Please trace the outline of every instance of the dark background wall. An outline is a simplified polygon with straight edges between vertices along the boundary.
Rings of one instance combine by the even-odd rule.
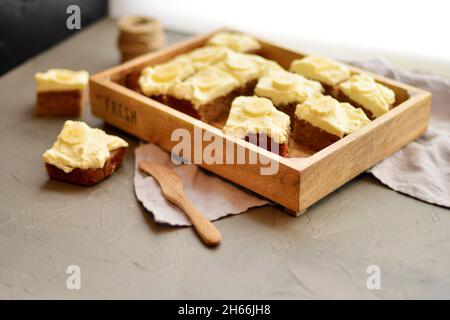
[[[66,26],[66,21],[69,16],[66,12],[68,6],[74,4],[79,6],[81,10],[81,30],[93,22],[106,15],[107,11],[107,0],[0,0],[0,75],[5,73],[16,66],[42,51],[74,33],[79,30],[69,30]]]

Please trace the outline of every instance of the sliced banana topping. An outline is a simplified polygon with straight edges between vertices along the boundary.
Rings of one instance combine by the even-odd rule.
[[[275,89],[282,90],[287,90],[291,89],[294,85],[295,81],[294,77],[290,74],[286,72],[277,72],[272,75],[272,84]]]
[[[216,72],[212,72],[208,70],[206,70],[201,73],[197,75],[195,79],[195,83],[198,88],[202,90],[208,90],[216,86],[220,83],[220,78],[219,78],[217,73]]]
[[[59,137],[64,141],[69,144],[79,144],[85,141],[86,139],[87,133],[86,129],[87,131],[88,128],[86,124],[82,122],[72,122],[71,126],[66,125],[61,132]]]
[[[317,70],[323,70],[329,68],[330,64],[334,63],[328,58],[317,56],[313,56],[315,57],[310,57],[309,63],[314,66]]]
[[[206,48],[202,48],[192,51],[191,55],[191,59],[196,62],[207,62],[216,61],[220,59],[225,57],[226,53],[224,50],[222,50],[212,47],[204,47]]]
[[[315,94],[320,94],[323,89],[320,83],[312,80],[309,80],[300,75],[291,73],[283,70],[282,71],[272,72],[265,76],[259,79],[254,92],[257,96],[269,98],[276,106],[292,103],[300,103],[304,101]]]
[[[234,54],[229,56],[226,62],[226,65],[230,68],[234,70],[241,71],[249,69],[253,67],[255,67],[255,63],[250,59],[243,55]]]
[[[310,105],[311,112],[312,112],[318,115],[325,115],[330,114],[335,111],[339,102],[330,97],[326,96],[324,96],[317,99],[311,100],[313,101]]]
[[[152,76],[153,80],[159,82],[169,82],[174,80],[178,77],[177,76],[181,69],[181,67],[178,63],[172,62],[174,63],[170,63],[158,65],[154,68],[154,72]]]
[[[213,36],[208,42],[209,45],[217,46],[226,47],[235,51],[240,52],[247,52],[257,50],[261,48],[261,46],[257,40],[252,37],[245,34],[226,32],[222,32]]]
[[[365,76],[363,76],[355,79],[358,81],[354,81],[350,80],[352,83],[352,89],[362,93],[367,93],[376,90],[377,85],[373,78]]]
[[[248,100],[244,107],[245,112],[250,115],[256,117],[264,116],[268,114],[270,114],[272,108],[272,104],[269,99],[267,99],[261,98],[257,99]]]

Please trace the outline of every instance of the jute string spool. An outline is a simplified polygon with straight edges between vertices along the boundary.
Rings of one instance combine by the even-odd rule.
[[[161,23],[153,18],[142,16],[126,16],[121,18],[118,24],[119,29],[118,46],[121,53],[122,62],[126,61],[143,54],[160,49],[165,46],[166,41],[164,32]]]

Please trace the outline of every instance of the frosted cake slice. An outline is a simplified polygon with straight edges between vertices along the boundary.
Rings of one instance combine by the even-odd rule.
[[[307,79],[302,76],[285,71],[275,71],[259,79],[255,89],[255,95],[261,97],[265,97],[271,100],[277,109],[289,115],[292,121],[294,117],[295,108],[298,103],[302,103],[314,94],[318,94],[323,92],[323,88],[319,82]]]
[[[307,100],[302,104],[297,105],[295,113],[295,119],[293,133],[293,138],[297,143],[315,150],[320,150],[326,147],[345,136],[359,129],[370,122],[370,121],[361,108],[355,108],[347,103],[341,103],[335,99],[329,96],[320,96],[318,95]]]
[[[239,95],[241,86],[238,80],[228,73],[221,69],[215,66],[211,66],[196,73],[184,81],[175,84],[170,88],[167,101],[168,105],[178,110],[194,117],[208,123],[212,123],[226,118],[230,109],[231,103],[235,97]]]
[[[290,71],[301,75],[309,79],[321,82],[324,87],[326,94],[336,97],[338,93],[338,84],[348,79],[351,75],[350,71],[347,67],[340,63],[328,58],[319,56],[307,56],[301,59],[295,60],[291,63]]]
[[[395,95],[394,91],[381,84],[376,82],[374,78],[364,74],[352,76],[350,79],[344,82],[339,85],[340,92],[339,93],[339,100],[346,101],[357,107],[361,107],[371,120],[379,117],[390,110],[393,106],[395,102]]]
[[[241,96],[234,99],[225,127],[223,129],[224,132],[233,136],[243,139],[261,147],[285,157],[288,155],[288,146],[290,122],[289,116],[282,112],[276,109],[269,99],[254,96],[248,97]]]
[[[74,71],[66,69],[49,69],[48,71],[35,74],[36,90],[36,102],[35,111],[38,116],[74,117],[78,117],[82,115],[83,99],[83,92],[89,81],[89,74],[85,71]]]

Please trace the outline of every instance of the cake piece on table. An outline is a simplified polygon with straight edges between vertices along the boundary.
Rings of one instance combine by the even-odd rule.
[[[289,115],[293,124],[295,108],[298,103],[302,103],[314,94],[318,94],[323,92],[323,88],[319,82],[307,79],[300,75],[299,75],[285,71],[276,71],[270,73],[264,77],[260,78],[255,88],[255,95],[267,98],[271,100],[277,109]]]
[[[124,157],[128,144],[126,141],[118,137],[106,134],[103,130],[89,127],[86,123],[82,122],[69,120],[65,122],[64,126],[52,147],[43,154],[43,158],[49,177],[70,183],[80,185],[92,185],[97,183],[109,176],[119,167]]]
[[[170,88],[168,96],[167,103],[171,107],[194,117],[208,123],[212,123],[226,119],[233,99],[240,94],[240,84],[238,80],[228,73],[216,66],[211,66],[196,73],[184,81],[176,83]]]
[[[240,96],[234,99],[226,124],[223,130],[226,133],[245,140],[285,157],[288,155],[288,145],[290,122],[289,116],[275,108],[271,101],[265,98],[253,96],[249,97]]]
[[[138,82],[140,90],[143,94],[153,99],[163,103],[166,103],[166,96],[170,88],[174,83],[179,82],[194,74],[195,70],[193,66],[191,65],[190,60],[185,57],[179,57],[168,62],[144,68],[141,73]]]
[[[374,78],[364,74],[352,76],[349,80],[342,82],[339,86],[340,91],[338,98],[342,101],[346,101],[357,107],[362,108],[370,119],[374,119],[379,117],[390,110],[393,106],[395,102],[395,95],[394,91],[381,84],[376,82]]]
[[[212,46],[226,47],[234,51],[240,52],[253,53],[257,53],[261,49],[261,45],[255,38],[248,35],[236,32],[220,32],[211,37],[206,44]]]
[[[36,115],[41,116],[72,117],[77,117],[81,116],[83,107],[83,92],[88,83],[89,75],[87,71],[74,71],[66,69],[50,69],[43,73],[38,73],[35,75],[36,89],[36,104],[35,109]]]
[[[340,63],[328,58],[317,56],[307,56],[301,59],[295,60],[291,63],[290,71],[301,75],[309,79],[321,82],[324,87],[326,94],[335,97],[338,95],[338,84],[348,79],[351,75],[350,71],[347,67]]]
[[[330,96],[323,96],[317,95],[307,100],[302,104],[300,104],[296,107],[293,133],[293,137],[296,142],[313,150],[320,150],[330,145],[334,142],[368,124],[370,121],[361,108],[355,108],[348,103],[341,103]]]

